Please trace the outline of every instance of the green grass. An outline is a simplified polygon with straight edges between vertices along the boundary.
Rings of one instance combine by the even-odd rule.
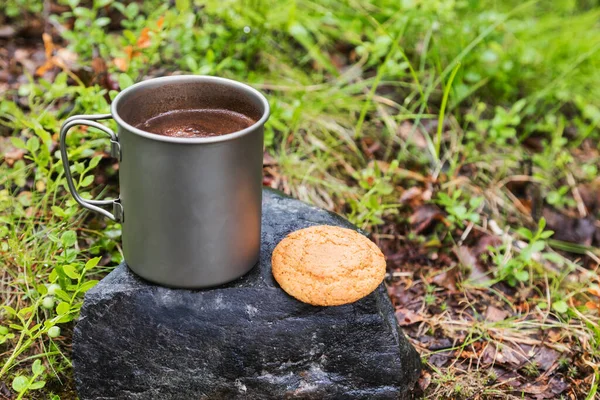
[[[569,384],[581,383],[580,393],[597,391],[600,338],[598,311],[584,304],[598,301],[598,248],[551,239],[536,213],[535,200],[545,201],[564,214],[577,215],[581,211],[576,188],[592,184],[598,173],[600,128],[600,8],[596,1],[579,2],[453,1],[257,1],[177,1],[174,8],[155,0],[125,5],[108,0],[83,3],[61,0],[68,10],[49,17],[49,26],[69,26],[54,33],[54,43],[65,50],[55,55],[76,54],[76,63],[57,63],[44,78],[23,72],[28,81],[5,90],[0,101],[0,232],[0,290],[4,305],[0,315],[0,379],[23,398],[72,398],[70,334],[85,291],[121,260],[119,225],[82,211],[68,193],[55,141],[61,122],[74,113],[106,113],[117,88],[157,75],[180,72],[217,75],[248,82],[268,94],[273,113],[266,129],[266,150],[277,162],[264,170],[273,185],[298,198],[338,212],[376,235],[386,235],[388,226],[397,226],[396,240],[452,263],[437,265],[446,272],[461,267],[453,250],[473,243],[482,232],[498,236],[501,244],[488,254],[488,280],[476,283],[459,274],[457,295],[468,303],[481,294],[505,304],[516,316],[501,326],[470,323],[459,314],[428,315],[429,329],[470,337],[452,351],[473,351],[474,343],[504,343],[502,337],[525,338],[556,328],[566,333],[559,344],[576,347],[582,356],[572,362],[578,369]],[[73,130],[67,142],[80,190],[94,199],[118,194],[116,164],[108,156],[108,141],[98,133]],[[521,397],[504,384],[481,385],[491,373],[474,363],[467,368],[439,367],[427,362],[433,381],[424,394],[429,397]],[[444,223],[417,235],[409,221],[416,207],[399,200],[410,188],[417,188],[445,212]],[[11,0],[0,6],[16,27],[45,14],[36,0]],[[422,304],[446,306],[445,292],[420,272],[420,265],[407,265],[404,272],[431,288]],[[523,198],[508,187],[514,182],[523,182],[538,195]],[[516,311],[517,294],[528,291],[528,312]],[[119,29],[109,27],[118,14],[123,16]],[[114,87],[100,87],[105,72]],[[98,59],[106,61],[107,71],[98,71]],[[426,360],[435,353],[419,347]],[[535,372],[529,363],[523,374]],[[25,155],[14,159],[15,148]]]

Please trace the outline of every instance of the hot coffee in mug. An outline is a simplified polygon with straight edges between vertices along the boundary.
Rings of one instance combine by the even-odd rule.
[[[136,84],[122,91],[113,101],[110,114],[71,117],[62,125],[60,139],[61,154],[70,191],[79,204],[122,223],[124,261],[132,270],[143,278],[166,286],[192,288],[213,286],[234,280],[249,271],[258,261],[260,246],[262,180],[263,129],[269,115],[269,104],[262,94],[247,85],[227,79],[204,76],[174,76],[152,79]],[[119,159],[120,196],[114,200],[85,200],[77,193],[70,173],[65,142],[66,133],[75,125],[86,125],[103,131],[110,137],[112,154]],[[114,117],[118,126],[118,134],[96,121]],[[112,213],[101,207],[112,206]]]

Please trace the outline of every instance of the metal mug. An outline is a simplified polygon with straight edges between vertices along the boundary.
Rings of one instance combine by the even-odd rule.
[[[209,287],[229,282],[247,273],[258,261],[260,247],[262,179],[263,127],[269,116],[269,103],[260,92],[242,83],[217,77],[188,75],[156,78],[135,84],[118,94],[111,106],[111,113],[102,115],[77,115],[66,120],[60,131],[60,149],[69,191],[80,205],[121,223],[124,258],[127,265],[138,275],[152,282],[170,287],[191,288]],[[77,193],[70,171],[65,139],[68,131],[78,124],[99,129],[110,136],[112,155],[119,159],[120,196],[114,200],[85,200]],[[251,127],[226,135],[198,138],[182,138],[157,135],[134,127],[160,113],[174,109],[223,108],[244,114],[257,121]],[[96,121],[110,118],[117,122],[119,135]],[[112,205],[112,213],[100,207]]]

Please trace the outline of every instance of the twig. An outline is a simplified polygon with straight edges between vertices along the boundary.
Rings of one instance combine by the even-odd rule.
[[[571,172],[567,172],[566,177],[567,177],[567,181],[571,189],[573,197],[576,202],[578,211],[581,218],[587,217],[588,213],[584,202],[578,189],[574,178]]]

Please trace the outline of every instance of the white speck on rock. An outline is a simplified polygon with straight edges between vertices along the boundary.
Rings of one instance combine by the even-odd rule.
[[[236,379],[234,383],[236,387],[240,393],[245,393],[247,392],[247,388],[245,384],[244,384],[238,379]]]
[[[257,308],[250,305],[246,305],[246,310],[250,318],[254,317],[258,313],[258,309]]]
[[[222,294],[217,294],[219,295],[215,296],[215,307],[216,309],[220,309],[224,308],[223,305],[223,299]]]

